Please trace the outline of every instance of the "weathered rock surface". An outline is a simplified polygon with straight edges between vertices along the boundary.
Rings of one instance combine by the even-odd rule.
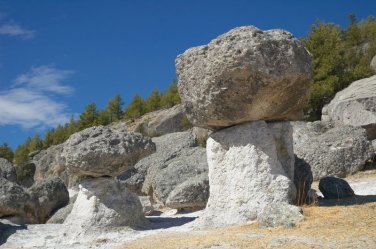
[[[0,218],[5,217],[18,217],[21,219],[21,223],[38,223],[37,206],[37,202],[27,191],[27,190],[17,184],[6,179],[0,176]]]
[[[111,125],[114,129],[126,129],[130,132],[139,132],[145,135],[152,137],[164,135],[170,133],[179,132],[189,129],[182,123],[184,116],[183,109],[182,105],[177,105],[168,109],[164,109],[148,113],[137,119],[125,122],[121,122]]]
[[[37,210],[40,223],[44,223],[49,219],[51,215],[59,209],[65,206],[69,203],[69,194],[67,189],[63,181],[59,178],[51,178],[40,182],[36,182],[32,187],[28,189],[33,198],[37,199],[39,203],[39,206]]]
[[[276,227],[280,226],[287,227],[294,227],[298,223],[303,220],[304,216],[303,216],[301,208],[285,203],[272,203],[264,208],[264,210],[259,214],[258,219],[259,225],[264,228],[267,227]]]
[[[0,158],[0,177],[2,177],[8,180],[8,181],[15,182],[17,181],[17,178],[15,169],[11,163],[7,160],[3,158]]]
[[[126,172],[119,177],[124,185],[132,191],[140,195],[148,195],[152,198],[154,202],[173,208],[194,208],[205,207],[207,196],[208,182],[202,179],[207,179],[207,171],[208,171],[205,148],[197,147],[197,143],[191,132],[179,132],[169,134],[159,137],[152,138],[156,145],[156,153],[153,154],[139,161],[134,168]],[[195,190],[195,194],[189,191]]]
[[[34,163],[30,162],[25,165],[22,166],[22,170],[19,170],[17,173],[17,182],[22,186],[27,188],[31,187],[34,183],[34,176],[36,169],[36,167]]]
[[[323,125],[320,121],[311,123],[299,122],[293,122],[294,131],[293,135],[294,141],[294,151],[297,157],[310,165],[314,181],[325,176],[333,176],[344,177],[363,169],[367,160],[372,158],[373,150],[371,142],[367,139],[366,132],[363,128],[359,127],[343,126],[329,129]]]
[[[338,199],[350,197],[354,196],[355,194],[353,190],[348,183],[344,180],[339,178],[333,177],[324,177],[320,179],[319,185],[319,189],[323,195],[325,199]]]
[[[214,128],[225,127],[249,121],[260,120],[296,120],[302,117],[302,109],[308,101],[312,68],[310,55],[301,42],[290,33],[283,30],[271,30],[263,31],[251,26],[246,26],[233,29],[213,40],[207,45],[191,48],[176,58],[176,66],[179,83],[179,93],[188,118],[193,125],[206,128]]]
[[[199,217],[205,226],[216,226],[245,223],[251,220],[255,220],[265,207],[272,204],[292,203],[295,198],[296,190],[292,180],[294,160],[292,141],[292,126],[287,122],[279,122],[268,124],[264,121],[255,121],[225,129],[212,133],[207,142],[207,153],[209,169],[210,195],[203,217]]]
[[[91,179],[85,179],[80,185],[80,189],[78,195],[71,212],[64,222],[65,227],[79,228],[85,231],[89,229],[100,228],[125,226],[136,227],[143,224],[145,221],[141,204],[138,196],[134,194],[124,187],[116,180],[112,178],[95,178]]]
[[[376,139],[376,75],[369,78],[362,79],[354,82],[348,86],[348,87],[337,93],[333,100],[326,106],[322,109],[322,120],[334,126],[348,125],[353,126],[359,126],[366,129],[368,138],[371,140]]]
[[[155,152],[155,144],[148,138],[143,137],[141,134],[112,129],[108,127],[100,126],[89,128],[74,134],[64,143],[61,155],[64,166],[68,168],[70,173],[77,175],[98,177],[103,176],[116,176],[132,167],[141,159]]]

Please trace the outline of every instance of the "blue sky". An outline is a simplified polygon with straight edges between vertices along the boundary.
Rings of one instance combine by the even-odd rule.
[[[282,28],[291,32],[298,37],[305,36],[313,22],[318,19],[346,26],[348,13],[355,13],[360,20],[370,15],[376,16],[376,0],[291,1],[209,0],[168,0],[154,1],[138,0],[131,1],[55,0],[0,0],[0,143],[6,142],[15,147],[36,132],[43,133],[46,129],[66,121],[71,115],[82,112],[86,104],[94,102],[102,109],[110,98],[120,93],[127,105],[136,93],[145,97],[155,88],[164,91],[175,77],[174,61],[177,55],[190,47],[204,44],[219,35],[237,26],[254,25],[262,29]]]

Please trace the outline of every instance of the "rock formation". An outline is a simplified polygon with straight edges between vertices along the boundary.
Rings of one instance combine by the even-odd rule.
[[[0,177],[2,177],[8,180],[8,181],[15,182],[17,181],[17,178],[15,169],[11,163],[7,160],[3,158],[0,158]]]
[[[372,68],[376,73],[376,54],[372,59],[370,63],[371,70]]]
[[[293,223],[297,222],[301,216],[299,210],[290,205],[296,199],[296,189],[293,182],[294,176],[294,161],[292,127],[287,121],[299,119],[302,113],[302,109],[308,100],[311,80],[311,57],[301,42],[288,32],[281,30],[262,31],[252,26],[236,28],[214,39],[207,45],[189,49],[175,60],[179,81],[179,91],[185,111],[191,123],[195,126],[217,130],[210,135],[206,145],[209,170],[210,195],[204,214],[199,221],[205,225],[216,226],[244,223],[258,218],[262,220],[262,214],[271,213],[264,208],[272,205],[281,206],[296,218]],[[281,217],[281,212],[275,212],[274,218],[263,223],[290,226],[291,224]]]
[[[376,139],[376,76],[372,76],[372,77],[359,80],[352,83],[348,87],[337,93],[332,101],[322,109],[322,121],[326,122],[333,126],[337,126],[348,125],[358,127],[362,127],[366,129],[368,138],[372,140]]]
[[[129,133],[125,131],[121,131],[102,126],[95,126],[71,135],[69,139],[64,143],[61,155],[62,161],[65,167],[69,168],[70,172],[76,175],[97,177],[104,176],[116,176],[134,166],[139,160],[155,151],[155,144],[149,139],[144,138],[140,133]]]
[[[282,30],[273,30],[263,31],[251,26],[234,28],[213,40],[207,45],[191,48],[176,58],[176,66],[179,83],[178,88],[187,117],[193,125],[206,128],[216,128],[225,127],[249,121],[260,120],[296,120],[302,117],[302,109],[308,100],[311,80],[311,58],[304,45],[289,32]]]
[[[139,160],[155,152],[155,144],[148,138],[144,138],[141,134],[112,129],[108,127],[99,126],[89,128],[74,134],[64,143],[61,157],[68,171],[79,176],[83,176],[86,178],[79,184],[79,192],[71,212],[63,223],[69,227],[78,227],[85,232],[90,229],[120,226],[133,226],[142,225],[145,221],[140,201],[136,194],[131,192],[113,177],[130,168]]]
[[[314,181],[325,176],[333,176],[344,177],[363,169],[367,160],[372,158],[373,152],[373,148],[371,142],[367,139],[366,132],[363,128],[359,127],[345,126],[341,126],[330,129],[323,122],[317,121],[312,123],[300,122],[292,122],[293,126],[294,152],[297,156],[299,165],[306,163],[310,165]]]
[[[167,134],[163,136],[152,138],[156,145],[156,153],[153,154],[141,160],[131,169],[120,176],[121,182],[131,190],[139,195],[149,195],[154,203],[160,204],[167,207],[180,209],[185,208],[205,208],[209,193],[208,177],[207,173],[208,169],[205,149],[197,146],[196,139],[190,131]]]

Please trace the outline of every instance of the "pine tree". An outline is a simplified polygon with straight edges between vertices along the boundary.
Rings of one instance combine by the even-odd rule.
[[[141,116],[145,113],[144,102],[141,97],[142,96],[136,95],[135,95],[132,101],[128,106],[125,111],[125,115],[126,119],[133,119],[137,118]]]
[[[11,162],[12,162],[14,157],[14,153],[12,149],[11,149],[7,143],[2,143],[4,144],[0,145],[0,158],[4,158]]]
[[[152,112],[160,109],[161,105],[161,99],[159,91],[156,89],[154,90],[153,90],[151,94],[145,101],[145,112]]]
[[[124,104],[120,95],[118,95],[111,99],[110,99],[106,108],[107,114],[108,112],[109,121],[110,123],[118,121],[122,119],[123,117],[123,110],[122,112],[123,104]]]
[[[179,96],[178,90],[177,83],[175,79],[171,84],[167,90],[167,91],[162,94],[160,103],[162,108],[170,108],[173,106],[181,103],[180,94]]]
[[[80,115],[79,122],[79,129],[81,130],[92,126],[95,125],[95,124],[98,114],[97,108],[95,103],[91,103],[85,107],[85,111]]]

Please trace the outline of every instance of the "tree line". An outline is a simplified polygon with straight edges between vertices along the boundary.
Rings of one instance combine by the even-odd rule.
[[[114,122],[125,120],[132,120],[150,112],[171,107],[180,103],[181,102],[177,87],[176,81],[173,81],[169,87],[165,92],[160,92],[156,89],[145,99],[136,94],[128,106],[124,108],[124,104],[121,96],[117,95],[109,100],[106,107],[101,110],[98,109],[95,103],[87,104],[84,110],[79,116],[77,120],[72,117],[69,122],[63,125],[59,125],[55,128],[49,129],[43,138],[37,133],[33,138],[27,138],[25,142],[19,145],[14,152],[12,150],[7,143],[0,145],[0,156],[11,161],[16,165],[21,167],[29,161],[29,153],[40,150],[49,148],[50,146],[60,144],[66,141],[69,137],[71,135],[86,128],[99,125],[108,125]]]

